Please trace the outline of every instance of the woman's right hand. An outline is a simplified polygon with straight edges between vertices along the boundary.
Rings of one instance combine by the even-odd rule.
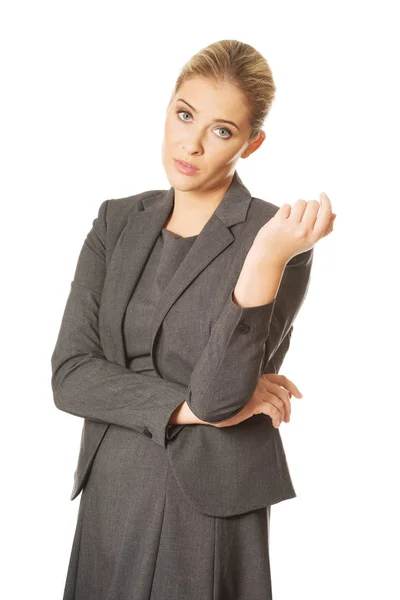
[[[261,375],[255,390],[243,409],[239,413],[228,419],[219,423],[212,423],[217,427],[227,427],[235,425],[257,414],[264,414],[271,417],[273,425],[278,428],[282,421],[290,422],[291,408],[290,400],[292,395],[301,398],[302,394],[294,383],[285,376],[281,374],[270,373]]]

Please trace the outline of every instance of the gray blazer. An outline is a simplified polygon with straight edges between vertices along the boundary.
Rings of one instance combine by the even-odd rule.
[[[224,517],[264,507],[296,496],[290,475],[280,434],[268,415],[256,415],[235,426],[219,428],[201,424],[181,425],[167,424],[171,414],[185,399],[195,415],[211,423],[223,421],[240,412],[252,394],[262,373],[278,373],[288,348],[295,318],[306,296],[313,257],[313,249],[293,257],[286,266],[276,298],[270,304],[241,308],[233,302],[232,295],[245,258],[259,229],[277,212],[279,206],[251,196],[236,171],[231,184],[222,200],[196,239],[166,288],[154,314],[152,325],[151,355],[157,377],[136,373],[128,368],[122,328],[125,311],[147,258],[174,206],[174,189],[148,191],[124,198],[103,201],[81,249],[51,361],[53,397],[56,407],[68,413],[84,418],[80,448],[71,499],[76,498],[87,482],[96,453],[111,423],[130,428],[166,449],[171,467],[181,490],[196,509],[207,515]],[[172,339],[176,353],[192,354],[190,364],[171,381],[164,378],[158,366],[164,337]]]

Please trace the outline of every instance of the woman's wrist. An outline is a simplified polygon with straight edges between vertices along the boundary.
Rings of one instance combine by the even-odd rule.
[[[248,253],[246,259],[258,261],[259,260],[275,266],[284,268],[291,257],[284,256],[275,245],[271,245],[268,241],[257,235]]]

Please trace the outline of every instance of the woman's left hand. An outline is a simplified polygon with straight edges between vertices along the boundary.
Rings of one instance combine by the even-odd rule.
[[[285,202],[276,213],[258,232],[253,242],[251,252],[256,252],[258,257],[264,257],[277,263],[284,265],[293,257],[310,249],[321,239],[330,233],[333,227],[333,222],[337,215],[332,212],[331,202],[325,193],[320,193],[321,204],[316,200],[307,201],[300,199],[295,202],[293,207]]]
[[[290,400],[293,394],[300,399],[302,394],[295,384],[282,374],[269,373],[271,374],[262,374],[259,378],[258,383],[251,397],[241,411],[232,417],[218,423],[209,423],[220,428],[228,427],[236,425],[249,418],[257,414],[265,414],[264,409],[269,414],[273,412],[273,417],[270,415],[274,426],[278,428],[281,421],[290,422],[291,408]],[[264,406],[264,402],[269,404],[268,410]]]

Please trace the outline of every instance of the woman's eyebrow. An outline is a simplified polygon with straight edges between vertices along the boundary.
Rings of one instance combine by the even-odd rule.
[[[220,118],[215,118],[211,121],[214,122],[221,122],[228,123],[236,127],[239,132],[239,127],[232,121]],[[190,105],[187,101],[182,98],[178,98],[176,102],[181,101],[188,105],[194,112],[198,112],[197,109]]]

